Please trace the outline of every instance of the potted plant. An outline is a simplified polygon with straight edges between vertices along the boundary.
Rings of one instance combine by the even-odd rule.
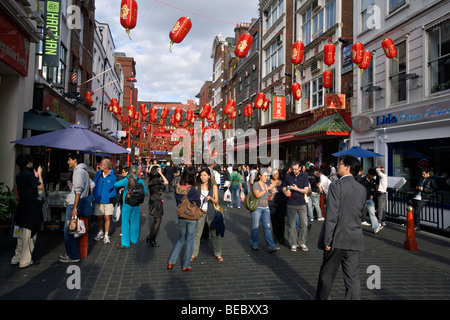
[[[7,186],[5,186],[4,182],[0,182],[0,224],[5,224],[9,225],[12,217],[16,210],[18,200],[16,195],[14,191]],[[6,187],[6,190],[3,188]]]

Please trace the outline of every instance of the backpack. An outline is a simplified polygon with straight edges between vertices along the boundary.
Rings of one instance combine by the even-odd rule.
[[[184,194],[184,195],[180,203],[177,208],[178,217],[190,220],[197,220],[201,217],[203,213],[200,208],[199,209],[194,201],[190,202],[187,197],[187,195],[191,187],[190,186],[187,190],[183,190],[183,188],[179,187],[177,187],[177,193]]]
[[[143,186],[140,183],[136,182],[134,188],[130,189],[128,189],[128,192],[125,197],[125,203],[131,206],[138,206],[144,202],[145,195],[145,191]]]

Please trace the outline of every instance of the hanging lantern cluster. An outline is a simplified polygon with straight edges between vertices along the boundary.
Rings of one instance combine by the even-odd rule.
[[[172,52],[171,48],[173,44],[174,43],[178,43],[182,42],[191,29],[192,25],[191,19],[188,17],[182,17],[178,19],[178,20],[170,31],[169,36],[171,40],[169,50],[170,48],[170,52]]]
[[[122,0],[121,5],[120,17],[120,21],[121,25],[125,28],[128,35],[131,41],[130,33],[130,29],[134,29],[137,23],[137,18],[138,6],[135,0]]]
[[[244,117],[251,117],[253,114],[253,106],[251,104],[247,104],[244,108]]]
[[[207,118],[212,109],[211,107],[212,106],[207,103],[205,103],[202,107],[200,112],[199,115],[202,119]]]
[[[329,43],[324,46],[324,62],[328,67],[328,68],[333,64],[335,63],[335,58],[336,48],[334,44],[333,43]],[[329,70],[325,70],[322,75],[323,85],[324,88],[328,89],[332,88],[333,84],[333,73]]]
[[[266,98],[265,94],[260,92],[260,93],[257,94],[254,104],[254,107],[257,109],[262,109],[263,107],[264,102]]]

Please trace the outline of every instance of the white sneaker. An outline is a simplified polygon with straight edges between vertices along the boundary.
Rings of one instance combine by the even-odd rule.
[[[103,240],[104,244],[106,244],[110,243],[110,240],[109,235],[105,235]]]
[[[104,238],[104,235],[103,231],[100,231],[94,239],[96,241],[98,241]]]
[[[326,220],[322,217],[321,217],[316,220],[321,221]]]
[[[296,252],[297,250],[297,246],[294,245],[290,247],[292,248],[290,249],[292,252]]]
[[[379,225],[375,231],[374,230],[375,235],[377,233],[382,229],[383,229],[383,227],[380,223]]]
[[[300,246],[303,252],[304,250],[305,252],[308,251],[308,247],[304,244],[301,244]]]
[[[372,225],[365,221],[361,223],[363,224],[361,225],[366,226],[370,226]]]

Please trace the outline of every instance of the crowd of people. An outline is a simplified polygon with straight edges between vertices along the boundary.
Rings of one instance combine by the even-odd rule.
[[[158,248],[157,238],[164,213],[164,192],[173,193],[177,208],[185,196],[203,212],[199,220],[178,218],[179,237],[167,261],[167,269],[172,270],[180,257],[182,270],[187,271],[192,270],[191,262],[198,258],[200,242],[205,226],[209,231],[215,258],[220,262],[224,261],[218,226],[217,214],[220,210],[219,202],[240,209],[246,196],[251,192],[258,201],[258,207],[251,211],[251,225],[249,229],[249,243],[252,250],[259,250],[259,229],[262,224],[267,252],[274,253],[281,249],[278,245],[286,245],[293,253],[299,248],[307,252],[308,231],[312,220],[324,221],[319,238],[319,248],[324,249],[324,257],[320,272],[316,298],[321,299],[327,298],[337,269],[341,263],[345,274],[346,298],[360,298],[358,274],[359,252],[363,250],[362,225],[370,225],[376,234],[385,226],[384,210],[386,201],[387,177],[382,166],[370,168],[364,177],[358,160],[350,156],[341,157],[336,169],[332,163],[328,175],[309,161],[302,165],[294,160],[289,167],[276,168],[241,165],[218,166],[214,164],[207,166],[185,165],[177,166],[168,162],[162,165],[154,161],[147,165],[124,167],[116,177],[109,159],[103,159],[92,181],[89,176],[81,155],[74,153],[69,155],[67,164],[72,170],[72,178],[69,182],[70,192],[67,198],[66,221],[78,216],[78,202],[90,193],[95,195],[95,214],[99,231],[93,240],[110,244],[109,233],[115,205],[121,204],[121,242],[118,249],[128,249],[139,241],[140,227],[140,206],[127,204],[130,190],[135,190],[140,184],[145,195],[149,192],[148,203],[149,214],[152,218],[149,234],[146,238],[148,244]],[[19,199],[16,222],[20,229],[16,251],[11,263],[22,268],[33,265],[32,254],[37,231],[36,223],[37,213],[33,206],[37,200],[38,190],[43,184],[40,167],[33,171],[33,159],[28,155],[16,160],[20,170],[17,180]],[[64,228],[64,240],[66,252],[59,257],[61,262],[75,263],[80,260],[78,240]],[[419,193],[418,203],[422,206],[435,186],[429,178],[429,173],[425,170],[417,188]],[[230,196],[221,201],[219,194],[219,189]],[[325,199],[325,206],[321,208],[320,201],[322,193]],[[416,227],[420,227],[418,216],[422,207],[418,207]],[[365,220],[368,212],[370,224]],[[184,247],[184,256],[179,257]]]

